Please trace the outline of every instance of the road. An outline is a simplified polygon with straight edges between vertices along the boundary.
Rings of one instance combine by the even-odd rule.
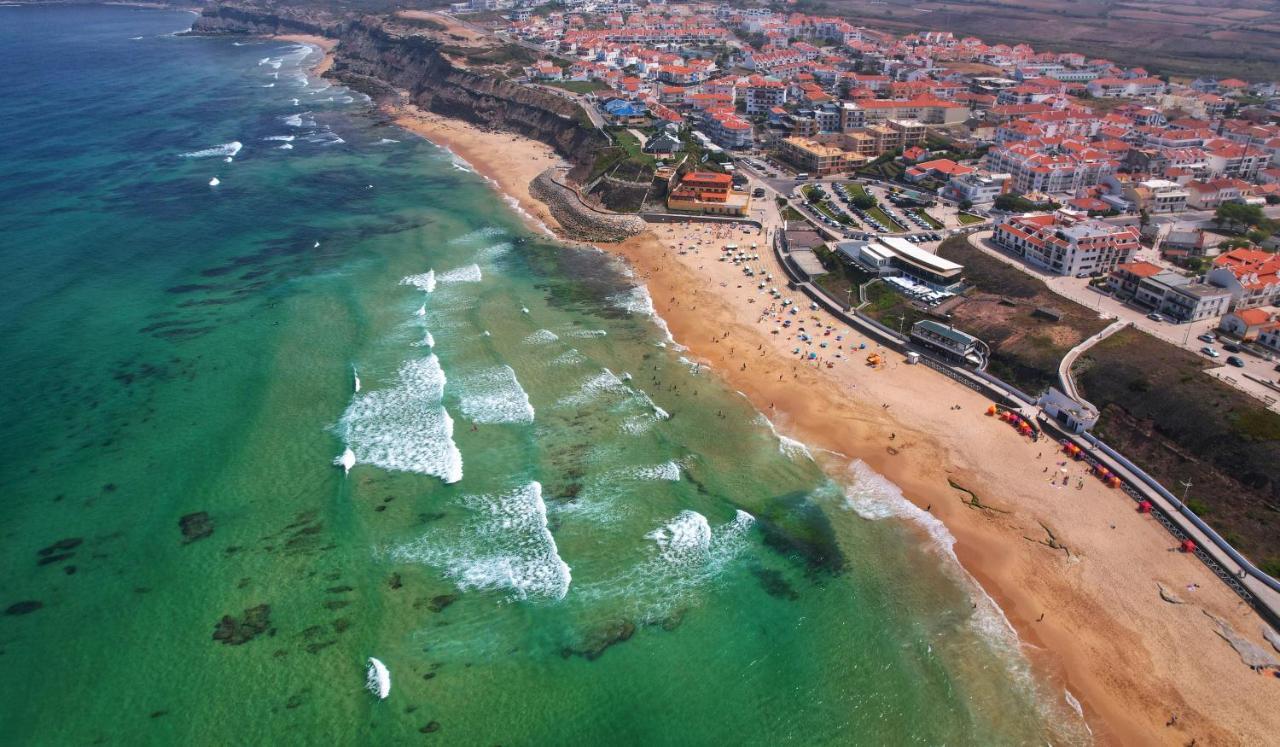
[[[565,89],[536,83],[528,82],[527,86],[556,95],[574,102],[583,109],[594,126],[604,132],[606,121],[594,105],[594,97],[588,97]]]
[[[1171,223],[1190,223],[1200,227],[1211,227],[1215,214],[1214,210],[1190,210],[1178,213],[1150,215],[1151,222],[1160,225]],[[1122,215],[1100,219],[1114,225],[1139,225],[1141,218],[1137,215]],[[1263,208],[1263,212],[1267,217],[1275,219],[1280,218],[1280,205],[1268,205]]]

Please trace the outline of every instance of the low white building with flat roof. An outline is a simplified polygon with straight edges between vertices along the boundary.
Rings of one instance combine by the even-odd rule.
[[[962,284],[963,266],[931,253],[900,237],[883,237],[873,241],[841,241],[836,246],[837,253],[869,272],[882,276],[902,274],[935,291],[955,292]]]

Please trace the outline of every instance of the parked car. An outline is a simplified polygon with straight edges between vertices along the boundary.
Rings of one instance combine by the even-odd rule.
[[[1200,352],[1211,358],[1216,358],[1220,357],[1219,351],[1210,346],[1205,346],[1201,348]]]
[[[1147,318],[1153,321],[1160,322],[1164,322],[1164,317],[1158,313],[1151,313],[1147,315]]]
[[[1216,341],[1216,337],[1211,333],[1205,333],[1198,336],[1198,340],[1208,343],[1212,343]]]
[[[753,191],[753,197],[760,198],[765,196],[765,189],[757,187]]]
[[[1245,367],[1245,364],[1243,360],[1237,356],[1232,356],[1227,357],[1226,362],[1230,365],[1239,368]]]
[[[1228,352],[1237,353],[1241,352],[1241,348],[1238,344],[1232,343],[1225,343],[1223,346]]]

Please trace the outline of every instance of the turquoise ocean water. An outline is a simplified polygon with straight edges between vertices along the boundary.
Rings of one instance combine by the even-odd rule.
[[[9,88],[0,99],[0,369],[3,373],[0,466],[0,744],[22,744],[712,744],[1079,744],[1088,734],[1063,697],[1031,676],[1001,615],[952,562],[945,532],[906,504],[892,485],[856,465],[832,479],[797,444],[783,443],[746,401],[685,361],[621,266],[599,253],[562,249],[524,226],[486,184],[447,152],[381,122],[360,95],[306,75],[309,48],[281,42],[178,37],[190,14],[117,8],[0,6],[0,60]],[[365,688],[368,656],[390,668],[391,694],[381,701]],[[348,448],[356,464],[347,475],[336,462]]]

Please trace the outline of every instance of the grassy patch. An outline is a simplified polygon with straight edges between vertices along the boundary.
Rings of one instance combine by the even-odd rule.
[[[1097,429],[1100,435],[1176,493],[1182,494],[1181,481],[1191,481],[1189,505],[1254,559],[1280,558],[1280,415],[1265,409],[1261,402],[1202,372],[1211,364],[1202,357],[1129,328],[1098,344],[1083,356],[1074,373],[1086,396],[1103,411]]]
[[[1106,324],[1094,311],[1054,294],[1042,281],[973,247],[964,236],[952,236],[941,244],[937,254],[965,266],[964,277],[970,288],[962,302],[951,309],[953,323],[962,330],[977,336],[991,346],[990,372],[1034,395],[1057,383],[1057,366],[1064,354],[1085,338],[1101,330]],[[1056,322],[1035,313],[1042,308],[1052,308],[1060,317]]]
[[[956,216],[962,225],[968,225],[985,222],[987,219],[980,216],[965,212],[961,212]]]
[[[943,224],[932,216],[927,213],[923,208],[916,208],[909,211],[919,217],[934,230],[943,229]]]
[[[784,220],[791,221],[802,222],[806,220],[803,214],[794,208],[789,206],[782,208],[781,216]]]
[[[889,229],[890,233],[897,233],[906,231],[907,229],[896,221],[892,219],[877,206],[865,211],[870,216],[874,218]]]
[[[845,214],[832,208],[827,201],[823,201],[813,205],[816,210],[839,223],[847,225],[852,224],[852,220]]]
[[[636,180],[645,173],[651,173],[657,161],[651,156],[644,153],[638,139],[624,129],[611,129],[615,145],[598,149],[588,178],[588,182],[603,174],[619,169],[619,178]]]
[[[609,85],[597,80],[578,81],[570,80],[564,80],[560,81],[548,81],[543,84],[548,86],[558,88],[579,94],[584,94],[608,89]]]

